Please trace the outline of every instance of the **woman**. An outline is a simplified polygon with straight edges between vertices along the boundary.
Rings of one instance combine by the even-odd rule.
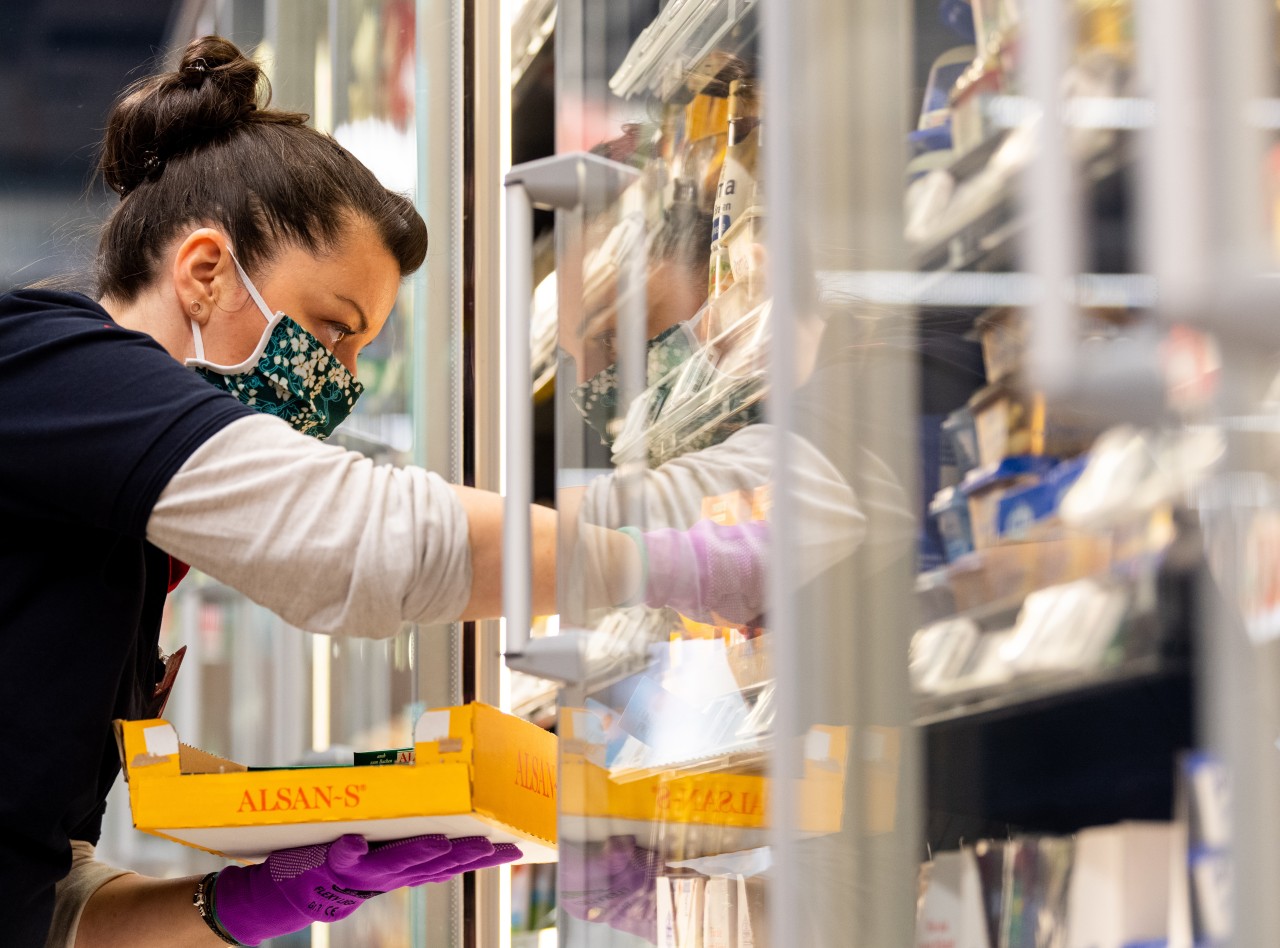
[[[258,67],[227,42],[210,36],[188,45],[175,71],[136,83],[115,106],[107,125],[101,169],[122,200],[103,231],[98,260],[98,299],[30,289],[0,299],[0,514],[5,542],[0,550],[0,632],[7,676],[0,703],[6,726],[0,745],[8,772],[0,790],[0,891],[5,892],[4,945],[245,945],[350,913],[376,893],[515,858],[514,847],[428,837],[371,847],[360,837],[274,855],[262,866],[229,868],[203,879],[152,880],[93,862],[107,792],[120,769],[110,720],[154,714],[163,668],[156,653],[164,596],[190,564],[231,585],[299,627],[328,634],[390,636],[404,620],[428,623],[496,615],[500,609],[500,497],[451,485],[424,470],[379,468],[360,456],[321,442],[358,398],[357,359],[387,320],[401,279],[421,266],[428,245],[425,225],[407,200],[384,189],[366,168],[298,114],[267,108]],[[554,517],[535,510],[535,609],[554,612]]]

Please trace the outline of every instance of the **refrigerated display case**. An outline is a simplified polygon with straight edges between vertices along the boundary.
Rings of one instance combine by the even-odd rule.
[[[558,637],[532,636],[519,582],[508,605],[507,664],[561,683],[559,937],[565,945],[904,944],[958,934],[936,901],[957,871],[996,908],[971,944],[1076,944],[1067,923],[1100,845],[1134,846],[1125,825],[1154,821],[1177,842],[1144,872],[1163,881],[1153,937],[1271,943],[1280,929],[1265,889],[1279,877],[1271,691],[1276,677],[1269,602],[1273,330],[1259,318],[1273,297],[1276,4],[1261,1],[1212,12],[1197,5],[1081,0],[562,3],[556,12],[557,154],[507,175],[507,488],[529,482],[541,458],[527,447],[531,208],[554,209],[558,298],[554,473],[561,530]],[[1234,808],[1217,792],[1230,774]]]

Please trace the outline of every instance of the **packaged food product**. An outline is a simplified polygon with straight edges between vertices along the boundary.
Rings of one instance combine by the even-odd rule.
[[[1013,376],[1020,370],[1026,343],[1025,324],[1020,311],[1012,308],[998,308],[983,314],[976,322],[974,327],[980,339],[987,378],[991,383]]]
[[[966,406],[950,413],[942,423],[942,432],[951,447],[950,455],[954,462],[956,479],[961,480],[979,464],[977,432],[973,415]]]
[[[931,68],[916,130],[909,135],[912,156],[917,157],[927,153],[940,151],[950,155],[952,142],[950,95],[959,78],[975,59],[976,49],[972,46],[960,46],[947,51],[936,58]]]
[[[930,505],[929,512],[933,518],[943,539],[944,552],[948,561],[953,562],[974,549],[973,536],[968,501],[964,494],[954,487],[945,487],[937,493]]]
[[[698,95],[685,107],[685,128],[680,156],[672,170],[672,178],[692,178],[697,184],[697,204],[704,213],[710,213],[714,208],[716,192],[722,169],[728,140],[728,101],[722,96]]]
[[[1016,376],[1022,368],[1027,344],[1027,335],[1024,314],[1019,308],[1001,307],[987,311],[975,321],[974,331],[981,343],[987,378],[991,383]],[[1079,311],[1080,335],[1086,341],[1114,339],[1133,318],[1129,310],[1119,309],[1086,308]]]
[[[978,58],[964,71],[956,82],[951,94],[950,107],[952,150],[957,157],[965,154],[985,141],[995,130],[990,113],[990,101],[1005,89],[1005,73],[997,58]]]
[[[962,484],[961,492],[968,503],[973,547],[979,550],[994,546],[999,540],[998,523],[999,504],[1006,495],[1019,488],[1039,483],[1040,476],[1054,465],[1053,459],[1039,456],[1023,455],[1005,458],[997,463],[972,471]]]
[[[1072,410],[1048,403],[1042,393],[1026,391],[1009,380],[1002,380],[980,390],[970,399],[969,406],[975,421],[979,463],[985,467],[999,463],[1002,459],[1018,455],[1070,457],[1084,452],[1100,432],[1100,423]]]
[[[1077,458],[1058,465],[1039,478],[1037,482],[1007,492],[999,501],[996,516],[996,535],[1001,540],[1025,539],[1033,530],[1041,529],[1057,519],[1062,499],[1087,466],[1085,458]]]
[[[948,567],[956,609],[960,611],[978,608],[1023,597],[1035,590],[1103,573],[1110,568],[1113,561],[1111,538],[1105,534],[1068,533],[1054,538],[1004,544],[977,551]]]
[[[971,0],[975,36],[979,57],[986,57],[996,53],[1018,22],[1019,16],[1017,7],[1020,0]]]
[[[1133,58],[1133,19],[1132,0],[1076,0],[1076,14],[1078,19],[1080,50],[1098,49],[1111,53],[1126,61]]]
[[[974,12],[970,0],[941,0],[939,7],[939,17],[955,34],[969,43],[973,43],[976,38]]]
[[[716,194],[712,228],[712,242],[722,239],[755,196],[760,136],[760,117],[755,83],[747,78],[731,81],[728,103],[728,130],[727,147]]]

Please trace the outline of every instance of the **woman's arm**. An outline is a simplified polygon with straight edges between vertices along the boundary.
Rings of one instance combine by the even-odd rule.
[[[130,874],[108,881],[94,893],[85,908],[76,934],[74,948],[213,948],[225,948],[225,943],[208,928],[193,905],[192,899],[199,877],[172,879],[156,879]]]
[[[464,621],[499,616],[502,612],[503,512],[504,497],[491,492],[453,485],[453,489],[466,514],[468,524],[472,576],[470,597],[461,617]],[[555,509],[536,505],[532,509],[532,563],[533,615],[548,615],[556,612],[556,540],[557,518]]]
[[[300,628],[328,634],[390,636],[405,621],[428,623],[496,616],[501,612],[501,499],[498,495],[452,486],[422,468],[379,466],[361,455],[299,435],[278,419],[257,415],[234,422],[201,445],[166,485],[148,520],[147,538],[161,549],[237,589]],[[534,611],[554,612],[555,568],[555,515],[544,508],[534,508]]]

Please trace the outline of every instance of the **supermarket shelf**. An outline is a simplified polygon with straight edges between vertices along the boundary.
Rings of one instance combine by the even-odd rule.
[[[756,0],[671,0],[654,21],[641,33],[608,85],[615,94],[624,98],[653,94],[665,100],[689,91],[698,92],[715,85],[724,66],[729,60],[751,58],[749,51],[759,29],[755,14]]]
[[[913,262],[917,270],[941,275],[963,272],[1001,272],[1016,269],[1019,237],[1026,226],[1021,190],[1021,176],[1015,174],[964,215],[963,222],[923,244],[913,254]],[[1120,136],[1113,145],[1098,150],[1084,159],[1079,173],[1090,194],[1090,204],[1095,217],[1102,210],[1125,205],[1124,178],[1132,163],[1132,147]],[[1006,131],[993,137],[957,160],[949,170],[958,183],[977,174],[1009,135]],[[1102,272],[1122,272],[1127,268],[1112,258],[1085,264]],[[1091,241],[1108,257],[1124,257],[1124,248],[1114,247],[1115,241]]]
[[[1171,681],[1188,677],[1190,669],[1187,660],[1157,655],[1150,655],[1125,661],[1113,667],[1089,670],[1077,670],[1029,677],[999,684],[986,689],[948,696],[922,699],[917,703],[916,727],[926,728],[962,722],[973,724],[1012,715],[1024,714],[1056,705],[1087,701],[1109,692]]]
[[[511,83],[513,87],[518,84],[540,53],[549,46],[557,18],[557,0],[527,0],[518,12],[512,27],[511,46]]]

